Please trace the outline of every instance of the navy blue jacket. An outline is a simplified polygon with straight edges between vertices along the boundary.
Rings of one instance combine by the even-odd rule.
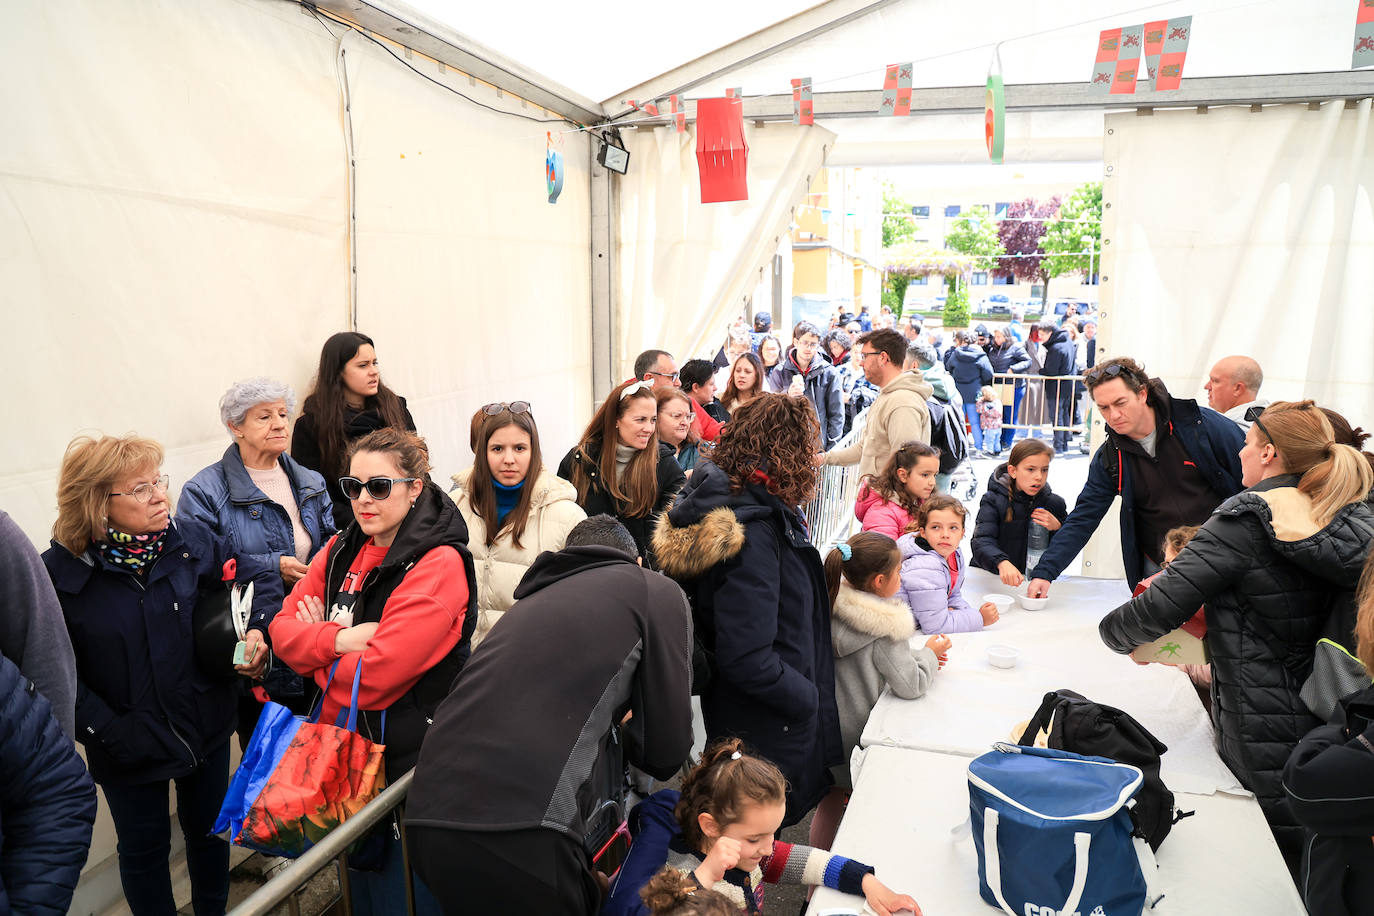
[[[77,738],[85,744],[91,773],[101,784],[142,784],[188,774],[227,739],[235,725],[234,683],[205,675],[196,664],[192,631],[193,610],[202,593],[222,587],[222,565],[231,557],[226,544],[198,521],[173,520],[162,555],[143,577],[106,563],[93,546],[77,557],[56,542],[42,554],[61,604],[75,654],[78,679],[76,709]],[[255,593],[271,576],[243,560],[238,565],[238,581],[253,579]]]
[[[1008,337],[1006,343],[1000,347],[993,345],[987,351],[988,360],[995,374],[1005,374],[1009,373],[1024,374],[1031,366],[1031,360],[1024,347],[1014,339]],[[1023,387],[1025,383],[1021,380],[1016,380],[1017,387]],[[1001,382],[1006,383],[1007,379]]]
[[[65,915],[87,858],[96,811],[95,787],[72,743],[55,720],[49,703],[11,661],[0,655],[0,913]]]
[[[682,831],[673,813],[681,794],[677,790],[663,789],[645,798],[633,807],[627,819],[632,841],[630,851],[610,886],[600,916],[649,916],[649,910],[640,897],[640,891],[663,867],[668,857],[670,841]]]
[[[1053,331],[1049,338],[1041,344],[1044,349],[1042,374],[1046,376],[1071,376],[1077,374],[1075,370],[1076,352],[1073,342],[1069,340],[1068,332],[1061,327]]]
[[[755,482],[733,490],[726,474],[708,461],[700,462],[675,504],[660,520],[652,541],[661,569],[681,585],[692,603],[699,640],[714,657],[714,675],[700,698],[708,737],[737,736],[780,768],[790,783],[784,825],[799,822],[833,784],[828,768],[843,759],[836,698],[828,596],[820,556],[810,543],[800,514]]]
[[[1053,493],[1047,483],[1031,498],[1015,486],[1008,473],[1005,461],[996,468],[990,476],[978,510],[971,542],[973,565],[997,574],[1000,562],[1008,560],[1024,573],[1026,569],[1029,527],[1032,511],[1044,507],[1062,523],[1067,518],[1067,508],[1064,499]],[[1010,507],[1011,519],[1006,519]],[[1057,532],[1051,532],[1051,542]]]
[[[803,376],[803,393],[816,410],[821,432],[821,450],[827,451],[835,445],[843,435],[845,417],[843,385],[839,373],[819,351],[814,355],[804,374],[796,363],[796,347],[789,349],[767,376],[767,384],[770,390],[787,393],[795,376]]]
[[[982,386],[990,384],[993,378],[993,370],[986,353],[978,346],[970,344],[951,350],[952,356],[948,356],[946,363],[964,404],[971,404],[976,401]]]
[[[1143,577],[1142,553],[1137,544],[1134,494],[1130,471],[1131,462],[1122,456],[1116,433],[1108,429],[1107,440],[1093,455],[1086,482],[1075,503],[1075,507],[1028,578],[1055,580],[1087,543],[1116,497],[1121,496],[1120,535],[1123,563],[1128,582],[1133,589]],[[1223,501],[1243,490],[1239,453],[1245,439],[1237,424],[1213,410],[1199,406],[1194,400],[1173,398],[1156,378],[1150,382],[1149,402],[1153,406],[1165,400],[1174,434],[1179,437],[1187,454]]]
[[[242,562],[249,562],[268,570],[279,569],[281,555],[296,556],[292,524],[285,508],[273,501],[254,484],[245,467],[236,443],[229,446],[220,461],[201,470],[183,486],[177,505],[178,520],[194,519],[206,525],[219,537],[228,541],[228,550]],[[292,487],[302,522],[311,539],[311,557],[335,534],[331,500],[323,477],[284,454],[278,459]],[[254,586],[252,617],[247,625],[268,637],[268,627],[285,600],[286,590],[282,578],[266,576]],[[302,678],[277,662],[264,680],[269,695],[302,696],[304,689]]]

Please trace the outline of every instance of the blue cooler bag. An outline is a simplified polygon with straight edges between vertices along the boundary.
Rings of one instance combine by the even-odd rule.
[[[1144,779],[1141,769],[1104,758],[1083,756],[1065,751],[999,743],[969,764],[968,775],[972,832],[977,851],[981,898],[1012,916],[1139,916],[1147,900],[1146,870],[1153,872],[1153,857],[1144,842],[1133,840],[1129,808]]]

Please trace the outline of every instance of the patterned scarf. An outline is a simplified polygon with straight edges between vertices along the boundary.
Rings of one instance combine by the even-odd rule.
[[[118,531],[107,527],[105,540],[97,542],[97,547],[102,557],[109,563],[129,570],[140,576],[158,559],[163,551],[169,527],[155,533],[140,535],[133,535]]]

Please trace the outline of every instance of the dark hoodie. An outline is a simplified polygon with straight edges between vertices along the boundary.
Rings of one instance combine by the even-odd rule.
[[[515,591],[516,602],[478,647],[437,714],[419,762],[408,802],[407,824],[469,831],[508,831],[545,827],[582,843],[589,823],[605,801],[618,802],[623,778],[622,756],[654,777],[668,779],[689,755],[692,739],[690,694],[692,631],[688,606],[680,589],[664,576],[639,567],[630,555],[610,547],[586,546],[539,554]]]
[[[835,695],[828,594],[819,555],[809,541],[801,516],[756,482],[733,490],[725,472],[704,461],[654,532],[653,545],[663,571],[679,582],[692,601],[699,639],[708,653],[714,653],[715,674],[701,698],[708,737],[738,736],[780,768],[790,783],[784,825],[796,823],[818,802],[832,782],[828,768],[843,758]]]
[[[1026,572],[1028,530],[1032,511],[1039,508],[1047,509],[1062,523],[1068,515],[1065,500],[1053,493],[1047,483],[1031,498],[1015,486],[1007,471],[1008,463],[1002,463],[991,474],[977,514],[971,545],[974,566],[996,573],[1001,562],[1008,559],[1019,570]]]
[[[993,378],[993,370],[986,353],[977,344],[967,344],[956,348],[946,362],[964,404],[971,404],[976,401],[982,386],[990,384]]]
[[[381,710],[364,711],[360,731],[386,743],[387,775],[393,780],[413,768],[421,744],[440,702],[444,699],[469,655],[471,638],[478,616],[478,593],[473,560],[467,546],[468,534],[465,522],[452,500],[428,479],[398,531],[383,561],[365,577],[352,607],[354,624],[382,621],[387,599],[412,567],[431,550],[450,546],[460,554],[466,575],[468,604],[458,642],[443,660],[423,674],[408,692],[387,708],[384,733]],[[341,590],[347,572],[368,538],[354,521],[332,542],[326,563],[326,590],[330,599]]]
[[[1200,606],[1206,606],[1207,644],[1213,668],[1212,711],[1221,757],[1259,801],[1289,866],[1296,875],[1302,835],[1285,800],[1280,776],[1291,752],[1306,733],[1320,724],[1300,698],[1300,688],[1311,669],[1315,643],[1333,601],[1355,588],[1374,537],[1374,509],[1363,500],[1343,507],[1323,526],[1311,514],[1311,500],[1296,489],[1298,478],[1290,475],[1267,479],[1222,504],[1178,557],[1146,590],[1105,617],[1098,627],[1104,643],[1123,654],[1184,624]]]

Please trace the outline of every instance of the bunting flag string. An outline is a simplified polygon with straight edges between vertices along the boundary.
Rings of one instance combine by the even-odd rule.
[[[671,109],[675,125],[676,132],[681,133],[685,132],[685,112],[683,111],[677,93],[669,96]]]
[[[1138,84],[1143,83],[1154,90],[1174,90],[1179,88],[1191,31],[1191,15],[1126,27],[1106,30],[1100,33],[1091,82],[1092,88],[1100,94],[1133,94]]]
[[[909,62],[888,65],[886,68],[882,99],[879,110],[879,115],[890,116],[906,116],[910,114],[912,87],[913,64]]]
[[[794,110],[793,123],[797,125],[814,125],[814,116],[812,94],[812,81],[810,77],[792,78]]]

